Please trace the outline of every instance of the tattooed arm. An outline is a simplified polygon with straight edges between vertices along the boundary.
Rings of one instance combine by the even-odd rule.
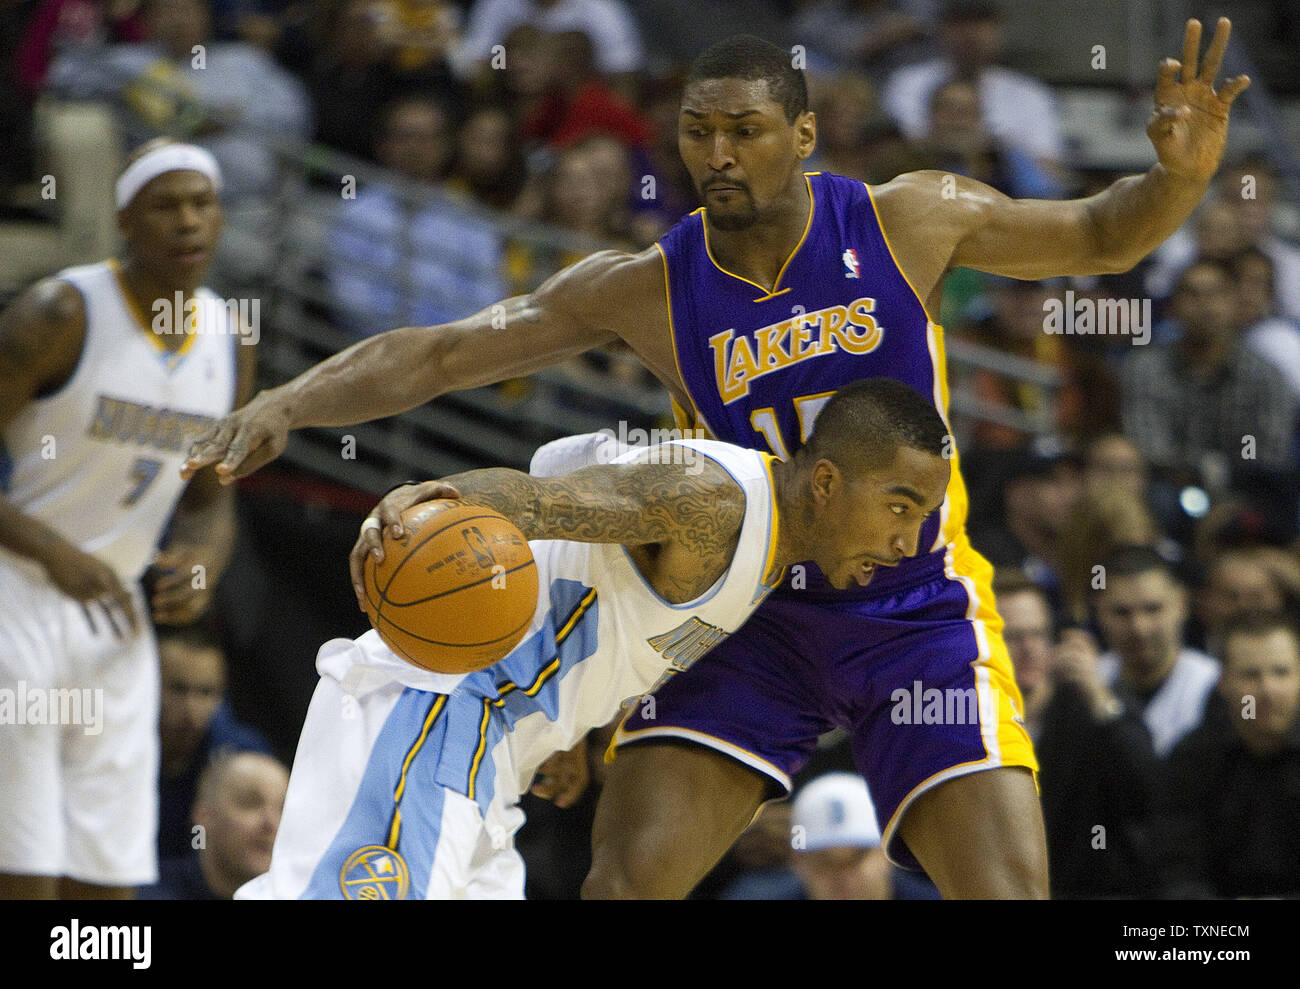
[[[738,484],[715,462],[702,457],[693,464],[601,464],[556,477],[539,478],[504,468],[471,471],[440,480],[405,486],[389,493],[371,514],[386,528],[398,524],[403,510],[429,500],[460,497],[467,502],[496,510],[516,524],[527,539],[551,539],[624,544],[641,572],[661,596],[676,603],[690,599],[707,590],[729,566],[736,547],[745,509],[745,494]],[[379,532],[372,528],[361,533],[350,558],[354,587],[362,601],[361,565],[366,553],[380,548]]]

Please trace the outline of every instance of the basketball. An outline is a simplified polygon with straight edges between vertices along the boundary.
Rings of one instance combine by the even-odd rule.
[[[538,571],[526,538],[508,519],[493,510],[455,500],[439,500],[416,505],[402,513],[403,537],[394,540],[387,529],[381,534],[385,557],[378,565],[369,553],[364,564],[366,611],[373,627],[395,654],[420,667],[439,673],[458,674],[480,670],[504,658],[526,633],[538,604]]]

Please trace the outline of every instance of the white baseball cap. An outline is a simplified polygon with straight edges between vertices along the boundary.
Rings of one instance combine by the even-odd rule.
[[[800,790],[792,805],[792,845],[796,850],[813,851],[836,847],[878,847],[881,843],[881,835],[877,822],[874,807],[866,784],[862,777],[849,773],[835,772],[818,777]]]

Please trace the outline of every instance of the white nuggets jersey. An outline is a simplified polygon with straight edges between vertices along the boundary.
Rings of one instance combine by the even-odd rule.
[[[75,545],[107,562],[126,582],[138,579],[147,567],[185,485],[178,473],[195,436],[232,410],[236,386],[235,346],[240,338],[234,327],[203,325],[204,318],[225,320],[226,310],[207,288],[198,291],[204,303],[199,324],[173,355],[151,328],[153,315],[136,313],[124,292],[114,261],[65,269],[57,277],[74,285],[84,297],[87,331],[79,362],[70,380],[54,394],[34,400],[5,430],[0,455],[0,486],[15,507],[51,526]]]
[[[238,898],[466,898],[523,896],[523,869],[511,839],[524,817],[516,804],[542,762],[553,752],[572,747],[586,732],[613,719],[623,702],[647,694],[664,677],[686,668],[744,623],[779,578],[772,561],[778,529],[769,455],[711,441],[680,441],[678,456],[710,458],[722,466],[744,490],[746,507],[735,556],[726,572],[700,597],[684,604],[668,604],[646,583],[622,546],[551,540],[531,542],[539,577],[539,603],[529,633],[507,657],[485,670],[463,676],[445,676],[415,668],[392,654],[372,630],[356,641],[334,640],[321,647],[317,665],[322,677],[302,732],[270,871],[239,890]],[[637,462],[665,456],[663,447],[632,450],[616,462]]]

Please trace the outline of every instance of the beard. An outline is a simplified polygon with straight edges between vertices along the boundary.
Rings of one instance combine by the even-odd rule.
[[[712,228],[723,231],[736,231],[749,228],[757,221],[759,216],[758,211],[751,200],[746,206],[733,212],[718,212],[711,209],[707,210],[708,222]]]

